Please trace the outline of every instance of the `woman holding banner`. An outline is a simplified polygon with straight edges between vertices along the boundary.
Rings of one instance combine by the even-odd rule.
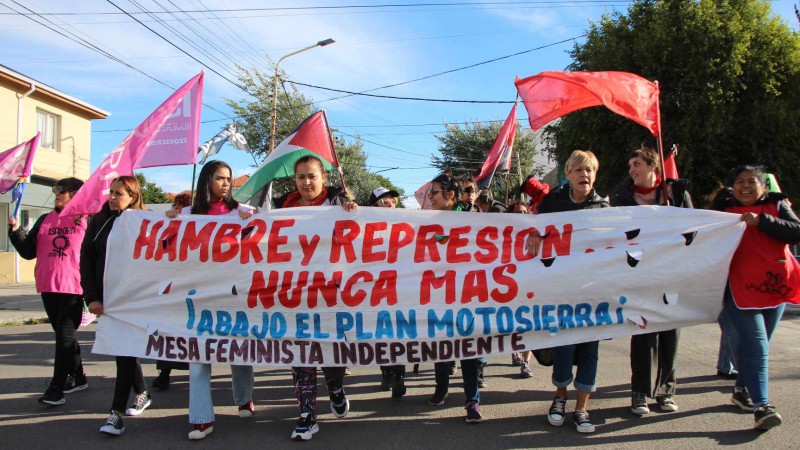
[[[65,394],[87,389],[88,383],[83,370],[80,347],[76,333],[81,321],[83,305],[79,263],[80,248],[86,229],[86,219],[81,216],[69,221],[60,221],[60,212],[84,183],[76,178],[67,178],[57,181],[53,188],[54,198],[54,210],[41,216],[27,232],[14,217],[9,217],[9,239],[21,257],[28,260],[36,258],[35,271],[36,289],[41,295],[44,308],[55,334],[55,352],[53,377],[44,395],[38,399],[39,404],[58,405],[65,403]]]
[[[549,423],[554,426],[562,426],[566,418],[567,387],[573,382],[577,392],[577,399],[573,419],[577,431],[581,433],[591,433],[596,430],[587,411],[590,394],[595,391],[599,341],[580,343],[552,348],[553,367],[552,381],[556,388],[555,397],[549,410],[547,418]],[[575,150],[565,163],[565,175],[570,183],[550,191],[544,198],[538,207],[538,214],[609,207],[608,199],[597,194],[593,188],[599,163],[596,157],[591,151]],[[538,252],[544,237],[534,234],[528,239],[528,250],[534,258]],[[577,373],[573,376],[573,362],[577,367]]]
[[[90,311],[100,317],[103,313],[103,284],[108,238],[115,221],[123,211],[129,209],[144,210],[140,186],[137,179],[131,176],[122,176],[114,180],[110,185],[108,201],[104,204],[100,212],[94,215],[89,222],[82,246],[80,263],[81,281],[85,299]],[[126,415],[133,416],[141,414],[151,403],[151,397],[142,373],[141,365],[136,357],[124,356],[116,356],[116,374],[115,389],[110,414],[104,426],[99,429],[101,433],[117,436],[125,431],[122,415],[124,410]],[[125,409],[131,390],[137,395],[131,406]]]
[[[469,205],[459,201],[462,194],[462,185],[456,178],[443,173],[432,180],[428,196],[431,209],[443,211],[466,211]],[[480,411],[479,379],[481,360],[477,359],[461,360],[462,375],[466,404],[466,423],[479,423],[483,420]],[[432,405],[442,405],[448,394],[451,371],[451,362],[435,362],[435,374],[436,386],[434,394],[428,402]]]
[[[765,193],[761,170],[753,166],[740,166],[733,170],[729,178],[729,187],[720,191],[714,201],[714,209],[739,215],[747,227],[731,262],[729,278],[723,301],[723,313],[729,317],[738,334],[737,365],[739,370],[731,402],[743,409],[754,413],[755,429],[766,430],[782,424],[782,417],[768,401],[768,377],[769,343],[785,309],[786,303],[800,304],[800,267],[786,245],[800,242],[800,220],[794,213],[784,194],[776,193]]]
[[[310,206],[327,206],[340,205],[345,211],[350,211],[357,207],[356,203],[348,199],[343,190],[331,186],[326,187],[327,175],[321,160],[314,155],[307,155],[298,159],[294,165],[294,176],[295,190],[273,200],[276,208],[286,208]],[[301,415],[290,438],[297,440],[310,440],[319,429],[316,419],[317,377],[317,367],[292,367],[293,381]],[[329,393],[331,412],[338,418],[344,418],[349,412],[349,401],[343,388],[343,383],[346,367],[322,367]]]
[[[192,206],[183,207],[179,214],[222,215],[237,216],[242,219],[247,219],[254,213],[254,208],[240,203],[233,198],[231,189],[233,176],[232,168],[224,161],[216,160],[205,164],[198,176],[197,189]],[[189,363],[190,377],[189,421],[193,426],[187,437],[191,440],[201,440],[212,432],[215,418],[211,390],[211,379],[212,365],[208,363]],[[254,380],[253,366],[231,365],[231,378],[233,399],[238,408],[239,418],[248,418],[254,416],[254,405],[252,399]],[[172,219],[178,215],[177,210],[173,209],[165,214]]]
[[[650,413],[647,397],[655,398],[660,410],[666,412],[673,412],[679,410],[673,399],[676,389],[675,362],[679,338],[679,329],[650,333],[640,334],[631,336],[630,361],[632,373],[631,382],[631,413],[641,416]],[[668,200],[664,198],[664,182],[661,177],[661,167],[657,151],[643,146],[629,153],[629,170],[630,182],[620,187],[612,201],[612,206],[666,205]],[[669,205],[679,207],[692,208],[692,202],[685,188],[685,180],[668,180]],[[653,378],[653,368],[655,368],[655,382]]]

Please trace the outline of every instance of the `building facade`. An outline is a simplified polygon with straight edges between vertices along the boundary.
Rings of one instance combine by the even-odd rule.
[[[52,188],[56,181],[62,178],[73,177],[86,180],[90,174],[91,121],[106,118],[109,113],[30,78],[0,64],[0,151],[4,151],[33,137],[38,132],[42,132],[33,163],[32,176],[25,190],[20,209],[21,226],[30,227],[38,217],[52,210],[54,199]],[[0,195],[0,221],[3,231],[0,235],[0,284],[24,283],[33,282],[33,271],[34,261],[26,261],[18,257],[8,239],[6,230],[9,215],[13,210],[10,193]]]

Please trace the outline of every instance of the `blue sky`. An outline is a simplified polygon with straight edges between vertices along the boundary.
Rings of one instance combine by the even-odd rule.
[[[389,2],[335,1],[137,0],[110,0],[127,12],[172,11],[157,16],[195,43],[193,48],[160,23],[141,13],[134,16],[232,81],[234,63],[257,67],[271,74],[266,57],[272,60],[328,37],[337,43],[288,58],[281,65],[291,81],[357,92],[425,77],[544,46],[548,47],[489,63],[373,92],[392,96],[460,100],[514,101],[514,76],[526,77],[545,70],[563,70],[570,61],[567,52],[574,41],[551,45],[583,34],[589,23],[614,10],[625,11],[630,2],[609,0],[565,2],[425,2],[392,2],[396,7],[369,7]],[[203,66],[104,0],[59,1],[43,0],[24,1],[2,0],[0,8],[0,61],[6,66],[112,113],[108,119],[93,122],[91,161],[92,170],[137,125],[173,92],[169,88],[119,63],[86,48],[12,11],[22,11],[20,4],[38,13],[70,13],[35,17],[68,34],[74,34],[157,79],[176,88],[202,70]],[[380,171],[409,194],[437,174],[429,164],[438,144],[435,135],[443,133],[443,124],[506,119],[511,105],[450,103],[381,99],[358,96],[329,100],[342,94],[299,86],[299,90],[327,111],[330,123],[348,142],[361,135],[371,171]],[[204,103],[221,112],[204,107],[200,142],[211,138],[227,124],[225,98],[244,99],[246,94],[222,77],[206,69]],[[176,166],[143,170],[146,176],[170,192],[190,188],[192,166]],[[230,163],[237,175],[252,171],[253,158],[226,146],[218,157]],[[799,29],[789,0],[775,0],[772,9],[795,30]],[[213,9],[212,13],[183,13],[178,11]],[[520,122],[527,127],[527,115],[520,109]],[[364,8],[334,8],[338,6],[368,6]]]

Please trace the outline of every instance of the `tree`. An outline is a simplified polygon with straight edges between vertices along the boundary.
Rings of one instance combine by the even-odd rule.
[[[703,198],[716,190],[733,166],[748,163],[763,164],[776,175],[785,191],[796,198],[800,192],[800,154],[796,151],[800,132],[800,95],[797,88],[800,77],[800,37],[792,32],[788,25],[772,15],[769,3],[759,0],[666,0],[662,1],[636,1],[627,11],[604,16],[598,23],[591,23],[585,43],[575,45],[571,52],[573,63],[567,68],[578,71],[614,70],[632,72],[660,82],[663,141],[665,146],[681,144],[677,160],[681,175],[689,179],[693,195],[703,205]],[[546,129],[553,134],[546,148],[562,163],[574,148],[594,150],[601,162],[597,185],[601,193],[610,193],[627,175],[627,152],[644,143],[655,147],[655,141],[645,128],[601,108],[592,108],[570,114]]]
[[[502,127],[503,121],[484,123],[475,121],[471,123],[465,122],[463,126],[452,124],[445,124],[445,134],[437,137],[440,143],[438,150],[441,155],[433,155],[432,164],[442,173],[449,170],[454,176],[474,176],[478,173]],[[536,134],[518,128],[515,137],[513,149],[514,155],[514,161],[510,175],[510,183],[513,189],[520,185],[519,174],[524,176],[532,173],[538,176],[543,176],[542,167],[534,167],[533,158],[537,152],[536,143],[540,140]],[[492,191],[497,199],[505,198],[505,180],[502,174],[496,173],[493,179]]]
[[[237,66],[239,83],[248,94],[250,98],[239,100],[225,99],[228,105],[238,117],[237,123],[240,131],[244,135],[255,159],[262,160],[269,152],[273,98],[273,76],[265,74],[254,68],[249,69]],[[278,87],[277,115],[275,139],[276,146],[287,136],[305,119],[316,111],[311,100],[302,95],[293,86],[282,83]]]
[[[256,160],[265,158],[269,152],[269,137],[271,125],[273,82],[273,77],[262,73],[257,69],[248,69],[237,66],[240,83],[251,98],[237,101],[226,99],[227,103],[240,118],[239,129],[246,138]],[[334,137],[336,150],[348,190],[358,204],[366,205],[372,190],[383,183],[384,187],[396,190],[403,195],[402,191],[393,186],[385,177],[378,178],[367,170],[366,163],[367,156],[363,153],[363,143],[357,138],[355,143],[349,143],[339,137]],[[276,146],[309,116],[317,111],[312,102],[292,87],[283,91],[284,86],[279,86],[279,94],[277,104]],[[280,195],[295,189],[292,179],[284,179],[273,182],[273,195]],[[341,186],[338,172],[334,171],[328,174],[331,184]]]
[[[142,199],[145,204],[156,204],[171,203],[170,199],[167,195],[165,191],[153,182],[147,181],[145,177],[142,173],[134,173],[140,185],[142,194]]]

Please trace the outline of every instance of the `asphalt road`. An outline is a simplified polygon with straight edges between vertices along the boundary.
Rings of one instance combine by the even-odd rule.
[[[297,412],[288,368],[257,368],[255,393],[256,415],[253,419],[239,419],[230,393],[229,368],[215,365],[212,385],[217,417],[214,432],[203,441],[188,442],[188,373],[176,371],[171,389],[153,392],[153,405],[141,416],[125,419],[126,433],[116,439],[97,432],[106,418],[113,391],[114,369],[113,358],[91,354],[95,325],[80,331],[90,389],[67,395],[67,403],[54,408],[36,403],[52,373],[53,332],[48,325],[0,326],[0,449],[87,449],[249,448],[414,449],[418,448],[459,449],[568,448],[587,446],[640,450],[645,446],[698,449],[722,446],[768,449],[800,448],[800,370],[797,365],[800,319],[794,315],[786,317],[775,334],[771,352],[771,399],[785,419],[783,425],[765,433],[752,430],[753,418],[729,403],[732,382],[714,376],[719,331],[714,323],[683,329],[678,361],[679,390],[676,401],[681,409],[675,413],[654,412],[642,418],[630,414],[628,338],[601,342],[597,392],[591,397],[590,412],[598,431],[590,435],[579,435],[569,420],[561,429],[550,426],[544,418],[553,395],[549,369],[534,364],[534,379],[520,379],[508,356],[492,358],[486,372],[489,387],[481,391],[483,424],[465,424],[460,376],[454,377],[446,404],[438,407],[426,405],[434,386],[432,366],[423,366],[420,373],[408,375],[409,394],[401,401],[391,401],[388,392],[378,392],[378,368],[354,368],[344,382],[351,401],[351,412],[345,419],[335,419],[329,411],[326,388],[320,386],[319,418],[320,430],[310,442],[290,441]],[[149,381],[157,374],[153,364],[143,366]]]

